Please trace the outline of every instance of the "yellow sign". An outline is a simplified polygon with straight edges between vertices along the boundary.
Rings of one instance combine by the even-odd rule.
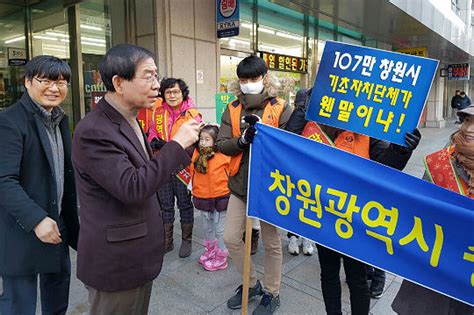
[[[398,49],[394,51],[398,52],[411,55],[423,57],[427,57],[427,48],[425,47],[418,47],[414,48],[410,48]]]

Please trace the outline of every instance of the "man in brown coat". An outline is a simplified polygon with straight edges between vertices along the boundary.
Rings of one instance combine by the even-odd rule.
[[[89,291],[89,301],[91,305],[91,314],[147,314],[153,279],[157,277],[161,269],[164,251],[164,233],[162,216],[157,194],[160,187],[185,166],[190,164],[190,158],[185,149],[198,140],[199,124],[195,121],[190,121],[182,125],[172,140],[162,147],[159,154],[153,155],[136,117],[138,109],[152,107],[160,88],[153,54],[144,49],[130,44],[121,44],[110,49],[99,66],[100,74],[108,92],[93,111],[88,114],[78,125],[75,131],[72,155],[80,203],[80,215],[82,227],[79,237],[77,267],[78,278],[84,283]]]

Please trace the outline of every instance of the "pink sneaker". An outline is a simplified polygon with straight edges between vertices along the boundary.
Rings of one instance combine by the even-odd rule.
[[[219,270],[226,269],[228,265],[227,258],[229,254],[227,250],[216,249],[218,250],[214,259],[207,260],[203,265],[204,269],[208,271],[214,271]]]
[[[217,239],[211,241],[207,240],[204,240],[205,252],[200,256],[199,261],[200,264],[203,264],[210,259],[214,258],[216,254],[217,246]]]

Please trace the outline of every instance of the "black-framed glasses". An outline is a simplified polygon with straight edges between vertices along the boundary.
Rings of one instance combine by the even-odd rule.
[[[33,78],[38,82],[45,88],[49,88],[55,85],[59,88],[62,89],[66,88],[70,85],[69,84],[66,80],[60,80],[54,81],[47,79],[39,79],[35,77]]]

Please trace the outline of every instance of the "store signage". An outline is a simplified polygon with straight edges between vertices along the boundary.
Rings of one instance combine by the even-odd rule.
[[[405,146],[405,134],[414,130],[417,126],[424,106],[426,102],[439,61],[432,59],[332,41],[327,41],[323,53],[311,96],[306,118],[313,121],[377,138]]]
[[[266,63],[269,69],[272,70],[291,72],[302,73],[307,73],[307,58],[296,57],[260,51],[260,56]]]
[[[26,49],[14,48],[8,48],[8,65],[11,66],[22,66],[26,64],[27,62],[27,56]]]
[[[470,71],[469,64],[467,63],[463,63],[459,64],[449,64],[447,67],[447,74],[448,80],[469,80],[470,78]]]
[[[239,35],[240,16],[239,7],[239,0],[216,0],[216,17],[217,37],[220,38],[235,36]]]
[[[398,52],[411,55],[423,57],[427,57],[427,48],[425,47],[417,47],[413,48],[410,48],[398,49],[394,51]]]
[[[215,98],[216,100],[216,121],[219,125],[221,122],[222,116],[229,103],[236,99],[236,97],[231,93],[217,93]]]

